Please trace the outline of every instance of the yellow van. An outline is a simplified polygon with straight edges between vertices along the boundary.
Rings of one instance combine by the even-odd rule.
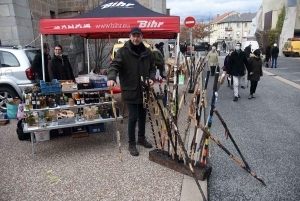
[[[122,42],[119,42],[113,46],[112,52],[111,53],[110,62],[113,62],[111,61],[115,58],[114,57],[119,49],[124,46],[124,45],[126,41]],[[144,45],[151,50],[152,50],[152,48],[150,44],[149,44],[145,41],[143,41]]]
[[[287,57],[291,56],[298,57],[299,57],[300,53],[300,38],[289,38],[284,45],[283,50],[282,48],[283,54]]]

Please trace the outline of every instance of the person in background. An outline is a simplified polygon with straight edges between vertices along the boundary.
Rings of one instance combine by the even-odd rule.
[[[146,109],[143,105],[143,98],[141,82],[141,75],[145,81],[149,77],[149,84],[153,86],[155,78],[156,70],[152,53],[142,42],[143,37],[141,28],[136,27],[131,29],[130,38],[117,52],[115,57],[108,68],[107,85],[110,88],[116,86],[116,80],[118,73],[120,82],[122,101],[127,104],[127,106],[129,113],[128,129],[129,147],[129,151],[132,156],[138,156],[139,153],[136,147],[136,143],[135,130],[137,121],[138,121],[138,139],[137,144],[138,144],[147,148],[152,148],[152,144],[147,141],[145,137],[146,115]]]
[[[230,49],[229,52],[228,56],[227,54],[224,60],[224,65],[222,69],[227,72],[227,71],[229,64],[230,57],[233,51],[234,53],[234,50],[232,49]],[[233,80],[232,76],[228,76],[227,78],[228,86],[229,87],[232,89],[233,89]]]
[[[205,46],[204,50],[205,48],[205,55],[206,57],[209,51],[210,43],[208,42]]]
[[[35,56],[33,61],[32,63],[32,67],[35,73],[36,79],[39,80],[43,80],[42,60],[42,54],[40,50]],[[48,63],[50,59],[51,61],[51,56],[49,54],[49,49],[47,44],[45,43],[43,44],[44,60],[44,64],[45,80],[43,81],[48,82],[50,82],[50,79],[48,69]]]
[[[164,59],[165,57],[163,48],[164,44],[165,43],[161,42],[159,44],[159,49],[163,57]]]
[[[269,65],[269,62],[271,58],[271,47],[269,44],[266,48],[265,57],[265,62],[264,60],[265,64],[265,68],[266,66],[268,69]]]
[[[247,59],[249,59],[251,52],[251,45],[252,47],[251,42],[244,50],[244,51],[246,55]]]
[[[162,54],[161,53],[159,44],[155,44],[155,47],[152,52],[153,54],[155,64],[160,73],[161,78],[164,79],[166,78],[163,74],[165,62]]]
[[[225,40],[223,43],[223,52],[226,53],[226,45],[227,47]]]
[[[217,47],[213,46],[211,51],[209,52],[207,56],[207,60],[209,63],[211,72],[211,76],[214,76],[216,68],[219,64],[218,59],[218,52],[217,54],[216,48]]]
[[[56,45],[54,49],[54,55],[49,64],[48,68],[50,79],[65,80],[71,80],[75,81],[75,77],[74,76],[72,67],[67,57],[67,56],[61,54],[63,53],[62,46],[60,45]]]
[[[272,63],[271,68],[273,68],[273,67],[277,68],[277,60],[279,52],[279,48],[278,48],[276,43],[274,43],[274,47],[272,49],[271,53],[272,59]]]
[[[253,94],[257,91],[256,90],[258,82],[259,81],[261,76],[263,76],[262,65],[261,53],[262,52],[258,49],[254,51],[254,57],[250,57],[249,62],[249,64],[251,67],[252,74],[250,74],[249,73],[248,78],[251,82],[250,90],[250,94],[248,98],[249,99],[250,99],[254,98]]]
[[[248,61],[244,52],[242,51],[241,50],[241,43],[236,43],[235,51],[233,52],[232,53],[229,60],[227,72],[227,76],[233,75],[234,94],[234,98],[233,101],[237,102],[238,100],[238,98],[240,98],[238,90],[241,79],[245,74],[245,65],[250,75],[252,74]]]

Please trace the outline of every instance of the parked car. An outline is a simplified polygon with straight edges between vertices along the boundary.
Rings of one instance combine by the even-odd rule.
[[[204,51],[205,49],[205,45],[209,44],[207,43],[209,42],[197,42],[193,45],[195,46],[195,51]]]
[[[300,38],[294,38],[290,39],[290,37],[285,43],[283,49],[282,47],[283,53],[283,54],[287,57],[291,56],[298,57],[300,56]]]
[[[6,47],[0,46],[0,95],[1,99],[0,102],[3,102],[2,99],[8,99],[16,97],[22,97],[22,92],[25,87],[31,87],[37,85],[35,78],[35,73],[31,67],[35,55],[41,50],[37,48],[26,48],[10,47]],[[3,104],[0,107],[5,108],[5,104]]]

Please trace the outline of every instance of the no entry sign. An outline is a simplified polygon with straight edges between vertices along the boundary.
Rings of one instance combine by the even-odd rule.
[[[187,16],[189,17],[186,17],[184,21],[184,25],[188,28],[193,28],[195,26],[196,22],[195,18],[191,16]]]

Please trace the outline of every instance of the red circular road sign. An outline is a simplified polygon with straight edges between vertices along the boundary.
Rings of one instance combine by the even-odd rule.
[[[189,17],[186,17],[184,21],[184,25],[188,28],[193,28],[195,26],[196,22],[195,18],[191,16],[187,16]]]

